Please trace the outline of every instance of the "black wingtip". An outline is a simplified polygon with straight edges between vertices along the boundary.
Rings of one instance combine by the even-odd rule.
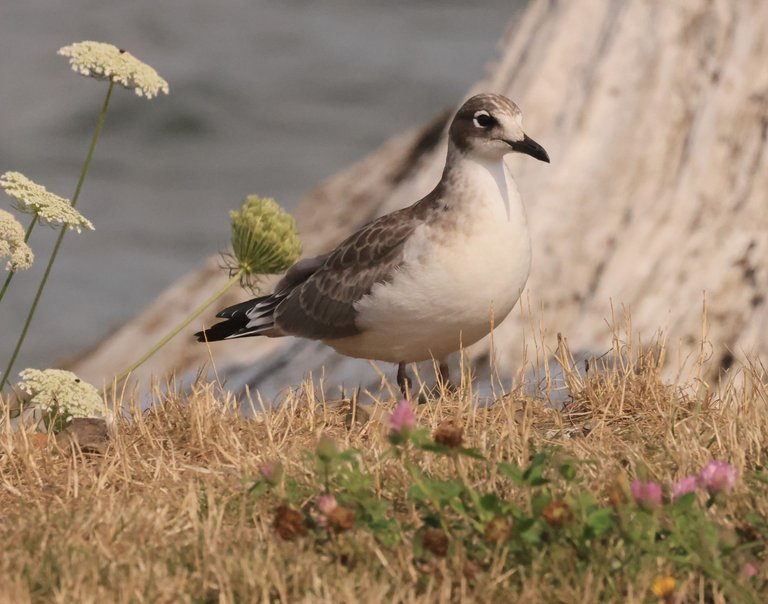
[[[272,326],[271,314],[282,298],[272,295],[268,295],[236,304],[222,310],[216,316],[224,320],[213,325],[209,328],[198,332],[194,334],[198,342],[210,342],[236,338],[262,335],[263,330]],[[247,327],[252,322],[251,328]]]
[[[247,312],[273,297],[271,294],[270,295],[254,298],[228,307],[218,312],[216,317],[221,318],[236,318],[240,316],[246,315]]]
[[[209,342],[220,341],[232,336],[247,325],[247,318],[242,317],[237,319],[229,319],[215,324],[211,327],[205,330],[195,333],[198,342]]]

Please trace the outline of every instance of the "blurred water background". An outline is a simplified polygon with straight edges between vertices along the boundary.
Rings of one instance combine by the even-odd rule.
[[[367,154],[397,132],[421,124],[441,110],[457,103],[470,85],[478,79],[511,18],[519,14],[526,0],[490,0],[477,4],[460,1],[346,0],[231,0],[212,2],[185,0],[67,0],[2,0],[0,7],[0,171],[17,170],[64,197],[71,198],[107,85],[75,75],[55,50],[64,45],[87,39],[114,43],[153,66],[170,83],[171,95],[148,102],[122,89],[116,91],[78,208],[94,222],[97,231],[67,236],[16,370],[46,366],[85,349],[136,314],[168,285],[228,243],[228,210],[236,208],[247,192],[271,196],[292,209],[314,185]],[[30,241],[39,259],[34,268],[17,276],[0,310],[0,360],[4,365],[14,345],[56,235],[38,228]]]

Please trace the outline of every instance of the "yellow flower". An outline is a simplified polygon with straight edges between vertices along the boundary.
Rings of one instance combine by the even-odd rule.
[[[24,230],[22,226],[18,221],[10,212],[0,209],[0,258],[8,257],[9,259],[6,265],[6,270],[11,271],[15,271],[27,269],[31,266],[34,259],[34,255],[31,249],[24,240],[25,236]]]
[[[231,267],[233,271],[242,271],[245,283],[249,283],[249,278],[260,275],[281,273],[294,264],[301,254],[302,248],[293,217],[285,211],[272,199],[248,195],[240,211],[231,211],[230,216],[232,223],[232,235],[231,239],[236,266]]]
[[[94,417],[99,418],[108,416],[106,406],[101,396],[96,388],[90,384],[81,380],[72,372],[54,369],[39,370],[35,369],[26,369],[19,374],[22,380],[17,387],[31,397],[27,403],[38,407],[45,412],[63,416],[66,421],[75,417]]]
[[[666,575],[668,576],[657,577],[653,582],[651,589],[652,593],[659,598],[669,598],[674,593],[676,586],[676,582],[673,576]]]
[[[75,72],[100,80],[110,80],[128,89],[133,89],[138,96],[144,96],[150,100],[161,92],[168,94],[169,90],[168,84],[153,68],[139,60],[129,53],[110,44],[91,41],[84,41],[60,48],[58,54],[69,58],[70,65]]]
[[[93,224],[72,206],[68,200],[47,191],[45,187],[32,181],[19,172],[6,172],[0,178],[0,185],[10,197],[14,199],[16,209],[26,213],[37,214],[39,219],[54,224],[61,224],[80,233],[83,228],[90,230],[94,229]]]

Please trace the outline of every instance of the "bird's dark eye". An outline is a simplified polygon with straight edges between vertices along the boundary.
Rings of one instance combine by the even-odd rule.
[[[474,114],[473,122],[476,127],[486,129],[491,127],[496,124],[496,120],[486,111],[479,111]]]

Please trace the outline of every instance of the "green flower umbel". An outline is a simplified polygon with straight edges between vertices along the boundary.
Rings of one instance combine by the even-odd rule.
[[[168,333],[156,344],[134,363],[115,378],[115,384],[119,383],[134,371],[238,282],[251,289],[260,275],[281,273],[294,264],[300,255],[302,248],[293,217],[282,209],[273,199],[261,198],[255,195],[248,195],[239,212],[231,210],[232,232],[231,238],[233,253],[226,256],[230,277],[228,281],[198,306],[175,328]]]
[[[230,268],[233,273],[241,273],[243,283],[250,284],[257,275],[281,273],[294,264],[301,254],[302,246],[296,228],[294,218],[286,212],[272,199],[249,194],[240,210],[229,212],[232,223],[232,242],[234,262]]]

